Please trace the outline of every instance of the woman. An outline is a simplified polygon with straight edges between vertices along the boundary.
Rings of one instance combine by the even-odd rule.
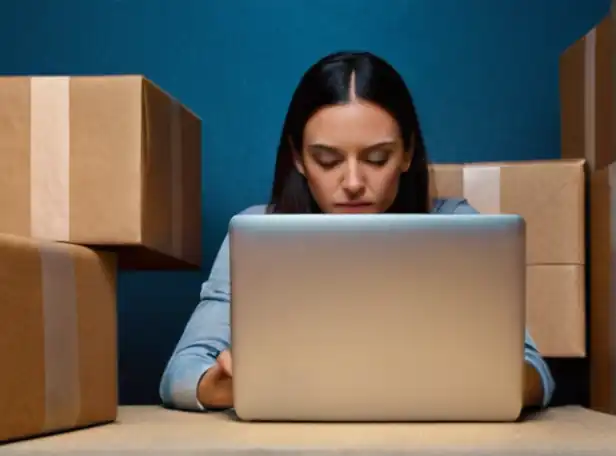
[[[320,60],[305,73],[292,98],[281,134],[270,201],[267,206],[255,206],[243,212],[252,213],[427,213],[446,214],[477,213],[464,200],[456,199],[430,201],[429,195],[429,178],[425,146],[412,98],[400,75],[385,61],[368,53],[337,53]],[[162,377],[160,392],[163,403],[169,407],[190,410],[205,410],[232,407],[232,367],[230,347],[230,291],[228,239],[224,239],[209,278],[202,286],[201,301],[191,317]],[[524,403],[528,406],[547,406],[555,385],[548,368],[528,334],[525,349],[525,380]]]

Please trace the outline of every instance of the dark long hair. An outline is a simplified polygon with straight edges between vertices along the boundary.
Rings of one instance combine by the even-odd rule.
[[[354,73],[356,97],[375,104],[387,111],[397,121],[405,150],[414,150],[409,170],[400,176],[398,193],[388,212],[397,213],[426,213],[429,209],[429,176],[427,158],[424,142],[412,97],[401,76],[390,64],[375,55],[365,52],[339,52],[325,57],[313,65],[303,76],[292,97],[284,123],[279,143],[269,207],[271,213],[314,213],[320,211],[310,191],[305,178],[295,167],[293,152],[302,150],[304,127],[313,114],[323,107],[349,102],[351,77]]]

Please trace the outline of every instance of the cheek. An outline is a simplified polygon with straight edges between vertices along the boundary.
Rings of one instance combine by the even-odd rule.
[[[316,166],[307,164],[305,171],[306,171],[306,179],[309,187],[315,199],[320,200],[325,199],[329,199],[336,189],[337,181],[336,173],[329,171],[327,172]]]
[[[384,169],[372,176],[372,186],[373,191],[382,197],[388,198],[388,196],[395,195],[397,191],[400,175],[399,168]]]

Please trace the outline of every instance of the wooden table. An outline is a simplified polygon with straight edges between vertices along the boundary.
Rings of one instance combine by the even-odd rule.
[[[0,455],[116,455],[146,456],[171,455],[267,455],[380,455],[473,455],[597,455],[603,456],[616,455],[616,417],[577,407],[555,408],[520,423],[500,424],[361,424],[245,423],[237,421],[229,413],[213,413],[203,414],[172,411],[153,406],[120,407],[118,422],[108,425],[9,444],[0,448]]]

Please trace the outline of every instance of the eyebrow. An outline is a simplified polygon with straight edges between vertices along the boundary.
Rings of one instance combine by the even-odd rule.
[[[385,140],[387,141],[382,141],[371,145],[362,149],[362,151],[368,151],[379,148],[383,147],[394,146],[397,142],[394,140]],[[318,143],[308,145],[308,148],[314,149],[318,149],[330,152],[338,153],[341,151],[338,148],[324,144]]]

